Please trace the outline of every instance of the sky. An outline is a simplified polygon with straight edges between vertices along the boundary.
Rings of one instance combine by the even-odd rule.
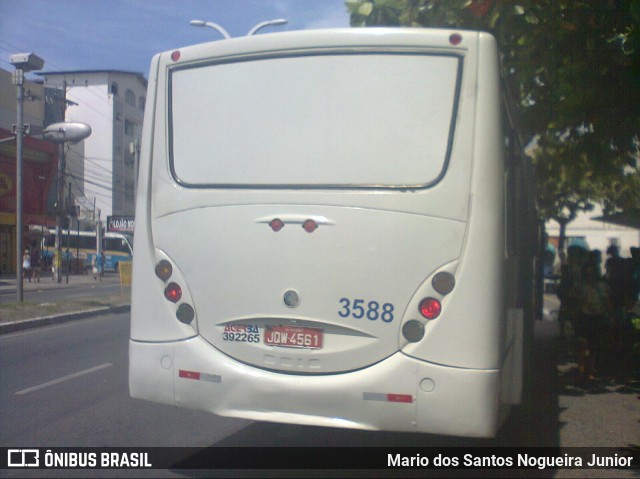
[[[210,28],[197,28],[189,25],[190,20],[196,19],[214,22],[226,29],[232,37],[245,35],[253,26],[262,21],[280,18],[288,19],[287,25],[265,27],[260,33],[321,28],[349,27],[349,17],[343,0],[0,0],[0,69],[14,71],[8,57],[15,53],[35,53],[46,61],[43,71],[93,70],[120,70],[141,73],[147,78],[152,56],[156,53],[194,44],[223,39],[218,32]]]

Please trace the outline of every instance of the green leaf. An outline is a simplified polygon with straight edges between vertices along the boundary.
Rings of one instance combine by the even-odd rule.
[[[372,13],[373,9],[373,4],[369,2],[368,2],[361,4],[357,11],[357,13],[364,16],[368,16]]]

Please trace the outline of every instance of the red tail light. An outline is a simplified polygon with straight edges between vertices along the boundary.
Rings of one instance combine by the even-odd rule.
[[[165,289],[164,294],[166,299],[170,301],[175,303],[179,301],[182,296],[182,292],[181,288],[178,284],[174,283],[170,283]]]
[[[284,223],[279,219],[277,218],[272,220],[269,224],[269,225],[274,232],[278,232],[284,227]]]
[[[317,223],[313,220],[312,219],[308,219],[303,223],[303,227],[306,232],[311,233],[315,231],[318,227]]]
[[[451,34],[449,38],[450,43],[455,46],[459,45],[462,41],[462,35],[458,33],[453,33],[455,34]]]
[[[419,306],[419,310],[423,317],[430,320],[438,317],[441,311],[442,307],[440,301],[434,298],[426,298],[421,301]]]

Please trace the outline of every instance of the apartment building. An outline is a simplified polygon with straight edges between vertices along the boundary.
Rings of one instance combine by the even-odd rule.
[[[75,121],[89,124],[93,130],[91,136],[84,141],[84,154],[78,154],[71,145],[67,153],[67,172],[72,181],[72,194],[88,203],[95,201],[95,207],[100,210],[102,221],[108,216],[133,216],[135,211],[135,191],[137,172],[136,149],[141,137],[143,117],[146,100],[147,81],[141,73],[112,70],[87,70],[83,71],[59,71],[38,73],[44,78],[45,86],[66,91],[66,121]]]

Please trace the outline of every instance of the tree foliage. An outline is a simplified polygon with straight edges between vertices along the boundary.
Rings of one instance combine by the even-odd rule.
[[[636,171],[638,156],[638,133],[640,129],[640,0],[345,0],[353,26],[445,27],[489,31],[496,37],[501,55],[504,83],[515,111],[516,126],[520,136],[537,166],[539,203],[544,217],[562,222],[571,221],[579,211],[590,210],[594,203],[602,203],[607,211],[640,206],[640,182]]]

